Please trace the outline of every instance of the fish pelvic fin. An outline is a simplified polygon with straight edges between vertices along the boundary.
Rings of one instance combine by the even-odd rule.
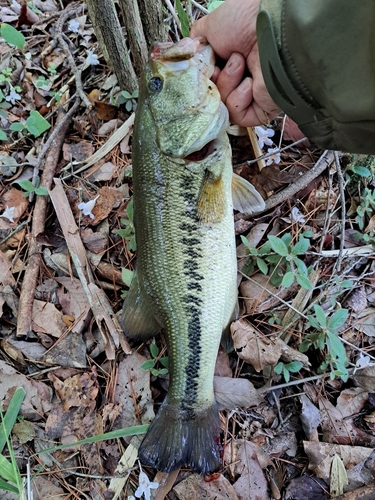
[[[124,301],[121,319],[120,323],[126,336],[138,340],[145,341],[155,336],[160,331],[161,327],[153,315],[148,301],[141,290],[136,270],[127,296]]]
[[[139,448],[139,458],[142,464],[150,466],[162,472],[170,472],[186,465],[190,467],[199,474],[206,474],[218,468],[221,464],[220,423],[216,403],[206,409],[198,411],[188,410],[183,411],[169,405],[165,400],[150,427]]]
[[[256,212],[259,212],[265,209],[265,203],[262,197],[252,184],[242,177],[234,173],[233,172],[232,179],[232,190],[233,208],[238,211],[249,214]]]
[[[206,171],[203,183],[197,204],[197,216],[202,224],[215,223],[220,223],[225,215],[226,207],[226,198],[221,174],[216,177],[210,172]]]

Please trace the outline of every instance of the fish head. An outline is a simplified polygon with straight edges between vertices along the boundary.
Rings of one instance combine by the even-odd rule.
[[[172,158],[185,159],[190,156],[192,161],[205,158],[213,148],[213,143],[229,126],[228,112],[221,100],[219,92],[216,86],[210,79],[213,74],[215,65],[214,53],[210,45],[202,38],[185,38],[177,43],[158,43],[153,46],[150,52],[150,56],[141,80],[140,105],[147,105],[155,127],[157,144],[162,153]]]

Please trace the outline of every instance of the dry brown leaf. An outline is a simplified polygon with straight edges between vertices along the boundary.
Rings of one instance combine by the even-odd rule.
[[[343,307],[351,309],[355,313],[360,313],[366,309],[367,305],[367,295],[365,287],[359,287],[352,292],[343,304]]]
[[[20,341],[11,337],[7,339],[7,342],[13,346],[21,352],[23,356],[30,360],[37,361],[41,359],[46,350],[39,342],[32,342]]]
[[[358,316],[357,319],[353,325],[355,329],[371,337],[375,337],[375,307],[368,307],[361,312]]]
[[[0,251],[0,283],[5,286],[8,285],[12,285],[16,282],[15,281],[12,274],[10,270],[12,266],[12,262],[3,251]]]
[[[358,371],[352,377],[354,382],[358,387],[371,393],[375,392],[375,366],[370,366]]]
[[[314,435],[316,430],[320,424],[321,420],[320,413],[318,409],[310,400],[305,394],[300,396],[300,400],[302,404],[302,411],[300,416],[303,429],[308,440],[312,435]]]
[[[105,181],[111,180],[118,167],[111,162],[103,162],[99,168],[95,165],[89,169],[86,173],[85,178],[87,178],[90,182],[94,182]]]
[[[102,136],[106,136],[110,134],[115,130],[120,128],[123,123],[123,121],[117,118],[115,118],[106,122],[98,129],[97,134],[97,135]]]
[[[180,500],[202,500],[203,498],[206,500],[240,500],[240,497],[237,497],[236,493],[233,487],[225,477],[220,474],[218,478],[211,481],[205,481],[203,477],[196,474],[192,474],[172,489]],[[265,496],[263,500],[267,500]],[[246,500],[251,500],[250,497]]]
[[[91,213],[95,216],[94,220],[87,216],[83,218],[86,224],[96,226],[109,215],[113,208],[121,202],[123,198],[123,194],[118,190],[110,187],[104,186],[98,192],[99,196]]]
[[[9,227],[15,226],[19,219],[20,219],[27,209],[29,204],[28,198],[23,196],[23,191],[22,191],[13,187],[7,191],[2,197],[2,202],[4,209],[8,206],[9,208],[13,207],[15,208],[14,213],[14,222],[12,223],[9,222]],[[0,219],[4,220],[3,218]]]
[[[71,331],[52,346],[49,349],[42,357],[42,361],[53,365],[57,365],[62,367],[85,368],[87,364],[86,351],[86,345],[82,333],[78,333]]]
[[[134,352],[125,358],[118,366],[118,375],[116,388],[114,398],[114,403],[120,403],[123,405],[121,413],[116,422],[116,428],[123,428],[136,425],[150,423],[153,419],[155,415],[153,409],[153,401],[150,389],[150,372],[145,370],[140,369],[141,364],[148,360],[136,352]]]
[[[106,249],[108,245],[108,236],[101,231],[92,232],[94,231],[90,228],[81,228],[80,231],[81,237],[84,244],[87,249],[95,254],[99,254],[103,253]]]
[[[295,432],[282,432],[267,443],[267,444],[262,447],[265,453],[267,453],[270,457],[275,458],[281,457],[285,453],[291,457],[295,457],[297,452],[297,440]]]
[[[84,330],[91,317],[91,309],[86,295],[79,279],[73,278],[62,277],[55,280],[62,285],[63,285],[64,289],[62,287],[58,289],[57,294],[62,310],[64,314],[73,316],[75,319],[75,324],[72,329],[73,332],[80,333]]]
[[[0,400],[3,404],[3,411],[6,411],[11,398],[18,387],[22,387],[26,393],[24,401],[21,407],[20,414],[30,421],[38,421],[44,418],[44,414],[50,410],[51,406],[50,402],[52,395],[51,389],[45,383],[30,379],[21,374],[18,374],[15,369],[11,367],[0,359],[0,377],[1,383]]]
[[[359,446],[338,445],[327,443],[322,443],[303,441],[304,449],[309,459],[309,463],[308,468],[314,472],[318,477],[322,479],[329,485],[329,482],[332,460],[335,454],[338,454],[346,468],[349,469],[367,459],[371,454],[373,449]]]
[[[236,442],[240,445],[238,449],[236,459],[240,461],[242,471],[239,470],[240,465],[237,465],[237,470],[241,475],[239,479],[234,483],[233,487],[237,495],[239,500],[264,500],[271,499],[268,490],[268,484],[262,469],[268,465],[270,465],[270,460],[260,448],[248,441]]]
[[[40,475],[36,475],[32,480],[33,498],[35,500],[54,500],[63,499],[66,494],[64,490],[58,486],[53,482],[48,480],[44,477]]]
[[[36,300],[34,300],[32,316],[32,327],[34,331],[48,334],[58,338],[63,334],[66,329],[66,325],[64,323],[62,319],[62,314],[52,303]]]
[[[65,143],[62,148],[63,152],[63,156],[64,160],[69,162],[73,160],[80,162],[82,162],[93,156],[94,148],[92,142],[86,141],[79,141],[81,142],[69,144]]]
[[[269,283],[269,277],[260,273],[258,273],[251,278],[251,280],[246,280],[241,283],[240,290],[240,296],[244,298],[245,305],[247,314],[251,314],[260,313],[272,309],[281,303],[278,298],[279,297],[285,301],[290,296],[294,294],[297,289],[297,285],[292,285],[291,287],[278,289]]]
[[[287,487],[285,493],[285,500],[309,500],[310,498],[316,500],[328,500],[329,497],[325,490],[329,489],[327,484],[326,484],[320,479],[314,476],[312,477],[309,475],[305,474],[301,476],[293,478]]]
[[[222,377],[214,376],[214,387],[215,397],[219,410],[231,410],[237,407],[247,407],[256,406],[259,401],[258,393],[251,382],[245,379],[226,377]]]
[[[215,370],[214,374],[217,376],[222,377],[232,377],[232,371],[230,367],[230,360],[228,355],[224,350],[222,347],[220,347],[215,366]]]
[[[281,348],[279,343],[267,337],[258,331],[247,322],[242,320],[239,320],[231,324],[231,329],[234,347],[239,357],[252,365],[257,372],[260,372],[265,366],[274,365],[277,363],[281,355]]]

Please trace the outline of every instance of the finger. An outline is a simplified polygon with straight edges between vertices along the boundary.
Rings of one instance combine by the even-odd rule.
[[[204,16],[195,22],[190,31],[190,38],[195,38],[201,36],[206,39],[207,39],[207,16]]]
[[[243,77],[244,72],[245,68],[245,59],[241,54],[237,53],[233,53],[230,57],[224,68],[220,73],[217,79],[216,84],[221,95],[221,100],[225,103],[230,93],[234,91],[240,84]]]
[[[238,87],[229,94],[226,103],[229,113],[231,122],[245,127],[261,125],[267,121],[266,113],[253,101],[253,82],[251,78],[247,76]]]

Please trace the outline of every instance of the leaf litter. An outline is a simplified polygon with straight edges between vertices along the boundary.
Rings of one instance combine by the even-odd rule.
[[[310,173],[326,156],[306,140],[278,153],[278,142],[284,147],[302,139],[300,131],[290,119],[277,118],[261,135],[265,137],[263,153],[269,146],[269,157],[262,163],[256,159],[246,130],[231,138],[235,171],[253,182],[272,208],[250,219],[244,214],[235,214],[240,305],[239,319],[231,326],[234,348],[228,355],[220,350],[214,379],[215,393],[220,409],[223,451],[222,469],[204,478],[185,470],[164,474],[137,466],[138,436],[76,446],[78,440],[122,428],[150,423],[168,388],[168,376],[159,360],[167,355],[163,336],[155,338],[159,353],[153,363],[156,375],[139,367],[152,358],[150,343],[124,342],[116,315],[128,288],[121,280],[123,267],[130,277],[137,259],[129,205],[132,194],[131,165],[132,113],[113,98],[120,90],[115,75],[94,62],[103,61],[89,20],[79,3],[73,6],[65,35],[74,49],[73,58],[78,67],[91,50],[93,66],[83,72],[83,84],[93,108],[78,107],[69,126],[60,131],[55,117],[58,101],[66,104],[75,91],[74,71],[54,35],[65,12],[50,1],[34,1],[37,13],[17,2],[0,8],[0,22],[27,26],[29,35],[44,30],[54,42],[47,49],[38,37],[28,46],[30,61],[17,48],[1,41],[1,91],[9,94],[9,100],[0,99],[0,112],[8,134],[0,143],[0,401],[5,412],[18,386],[27,392],[10,439],[24,475],[29,458],[34,498],[130,498],[137,493],[161,498],[291,499],[322,498],[347,492],[347,499],[370,492],[375,470],[373,451],[375,442],[374,293],[373,271],[374,216],[367,209],[374,199],[375,158],[339,154],[345,178],[345,200],[341,199],[336,165],[331,160],[294,195],[283,196],[284,188]],[[56,130],[61,146],[46,162],[55,161],[51,197],[55,205],[46,204],[42,227],[34,235],[32,225],[41,218],[36,204],[40,157],[44,142]],[[41,257],[32,287],[24,277],[35,266],[34,253]],[[29,296],[28,328],[21,328],[25,312],[23,295]],[[342,225],[337,215],[342,202],[347,205],[347,219]],[[43,452],[48,446],[69,443],[66,450]],[[337,321],[340,309],[348,310],[345,321]],[[307,241],[303,255],[296,250],[301,241]],[[297,361],[303,367],[296,373],[292,368]],[[7,446],[2,454],[9,458]]]

